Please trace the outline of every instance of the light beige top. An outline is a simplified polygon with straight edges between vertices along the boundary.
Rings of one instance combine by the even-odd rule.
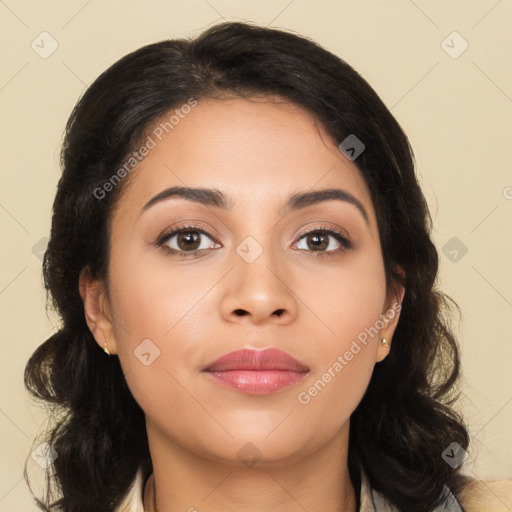
[[[371,487],[365,472],[361,470],[361,504],[359,512],[400,512],[397,508],[390,504],[386,498],[380,493]],[[141,470],[139,470],[134,480],[123,501],[115,512],[144,512],[143,499],[142,501],[145,482],[144,483]],[[473,512],[469,509],[463,510],[454,496],[450,491],[444,503],[431,512]],[[488,512],[482,509],[478,512]],[[489,512],[494,511],[496,509],[489,509]]]

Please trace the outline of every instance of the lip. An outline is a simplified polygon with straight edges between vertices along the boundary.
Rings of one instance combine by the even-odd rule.
[[[223,355],[204,368],[203,372],[215,382],[220,385],[245,393],[259,395],[274,393],[298,382],[309,372],[309,368],[284,351],[274,348],[264,350],[242,349]]]

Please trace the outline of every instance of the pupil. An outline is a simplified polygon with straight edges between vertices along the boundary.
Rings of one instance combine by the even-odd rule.
[[[311,235],[311,239],[315,240],[316,241],[312,243],[314,244],[310,244],[310,248],[318,248],[323,249],[327,248],[328,244],[327,238],[325,235],[321,234],[314,234],[316,235]],[[323,241],[321,240],[323,237]]]
[[[178,240],[178,244],[182,249],[187,248],[193,250],[197,249],[199,246],[199,232],[189,232],[181,233]],[[184,247],[182,247],[181,242],[184,242]],[[190,244],[191,242],[193,245],[192,247]]]

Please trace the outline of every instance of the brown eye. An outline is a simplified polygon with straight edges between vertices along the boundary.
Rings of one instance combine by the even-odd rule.
[[[297,247],[301,250],[311,251],[315,256],[319,256],[342,253],[351,248],[352,248],[352,242],[340,232],[331,228],[325,227],[327,228],[318,229],[305,233],[301,236],[298,244],[303,243],[302,247]]]
[[[157,245],[162,246],[170,252],[181,256],[185,256],[197,253],[198,252],[214,248],[215,243],[212,236],[202,229],[191,226],[186,226],[172,231],[161,238]]]
[[[201,235],[198,231],[186,231],[178,234],[177,237],[177,244],[180,250],[185,250],[183,251],[192,250],[196,250],[199,248]]]
[[[329,245],[329,236],[325,234],[320,233],[311,234],[306,236],[307,244],[309,249],[314,251],[317,250],[326,250]]]

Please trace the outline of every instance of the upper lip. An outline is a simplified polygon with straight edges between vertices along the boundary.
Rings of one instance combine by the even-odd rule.
[[[236,370],[251,370],[255,371],[262,370],[274,370],[304,372],[309,371],[309,368],[287,353],[277,348],[271,348],[260,350],[248,349],[246,348],[228,353],[220,357],[205,367],[203,371],[216,372]]]

